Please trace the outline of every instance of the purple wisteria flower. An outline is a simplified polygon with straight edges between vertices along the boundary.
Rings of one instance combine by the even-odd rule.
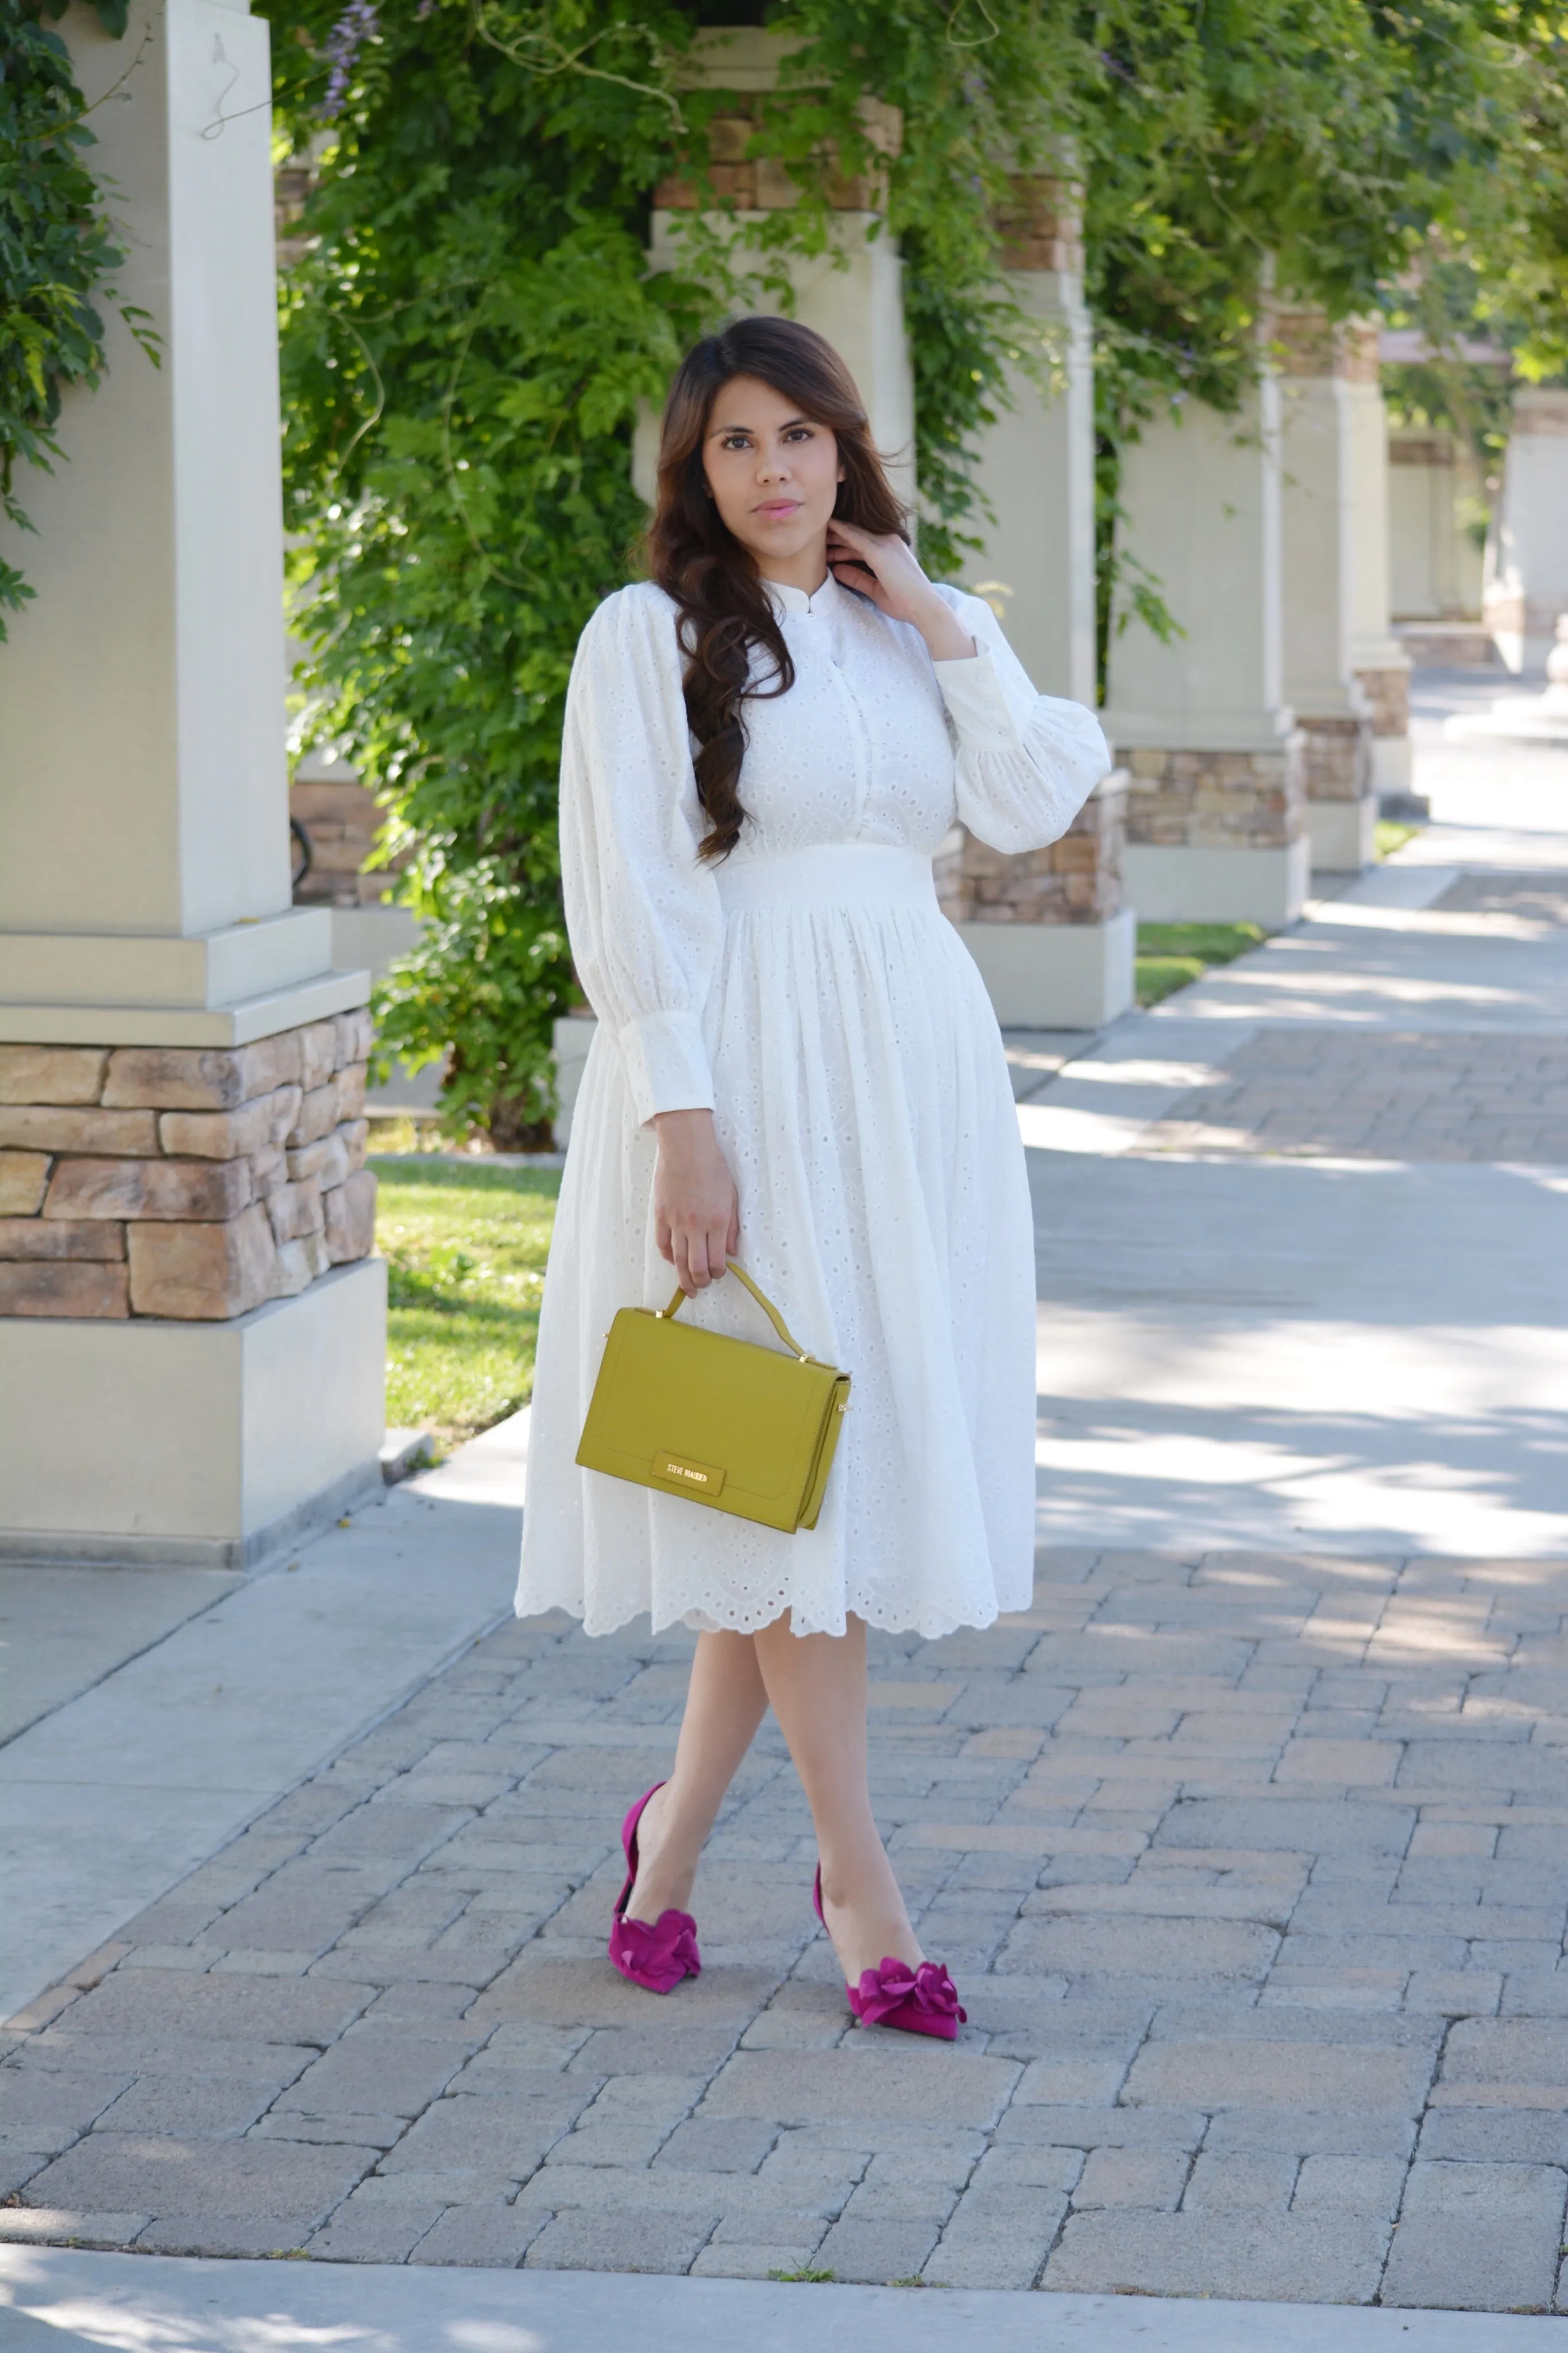
[[[365,41],[379,33],[379,19],[374,0],[350,0],[324,44],[324,53],[331,68],[322,104],[322,119],[334,121],[342,107],[356,60]]]

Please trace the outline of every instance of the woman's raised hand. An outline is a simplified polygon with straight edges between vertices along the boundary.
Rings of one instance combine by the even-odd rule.
[[[891,618],[911,624],[921,631],[934,659],[967,659],[976,652],[974,642],[923,572],[910,546],[896,534],[878,536],[834,517],[827,530],[827,562],[839,585],[860,591]]]
[[[734,1179],[717,1138],[712,1112],[703,1108],[658,1113],[655,1122],[658,1145],[654,1193],[656,1240],[660,1253],[674,1266],[682,1290],[690,1297],[722,1273],[738,1243],[738,1193]]]

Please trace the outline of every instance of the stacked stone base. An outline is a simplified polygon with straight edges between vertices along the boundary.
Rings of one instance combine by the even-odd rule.
[[[1373,735],[1372,752],[1373,789],[1377,794],[1407,792],[1411,784],[1412,758],[1409,733],[1410,676],[1408,663],[1356,670],[1355,678],[1366,696]]]
[[[1130,844],[1213,849],[1284,849],[1302,833],[1306,794],[1306,749],[1300,732],[1267,750],[1137,749],[1120,754],[1131,775],[1126,835]]]
[[[374,1244],[375,1179],[365,1167],[364,1085],[371,1034],[369,1012],[357,1009],[231,1050],[0,1045],[0,1316],[227,1321],[273,1300],[296,1296],[332,1268],[367,1257]]]
[[[1371,790],[1373,731],[1369,720],[1359,716],[1301,718],[1297,722],[1304,739],[1304,765],[1307,802],[1323,801],[1352,802],[1365,798]]]
[[[1058,840],[1038,850],[1013,856],[991,849],[959,827],[933,861],[939,903],[953,923],[1091,924],[1104,923],[1122,911],[1121,854],[1126,832],[1127,799],[1125,780],[1117,776],[1093,794]]]
[[[1131,749],[1119,753],[1130,772],[1125,869],[1128,895],[1142,919],[1168,922],[1255,922],[1272,929],[1294,920],[1305,900],[1308,872],[1306,744],[1300,730],[1274,745],[1256,750],[1214,750],[1186,746]]]
[[[387,815],[349,765],[308,754],[298,765],[289,792],[289,816],[310,844],[310,866],[295,883],[294,903],[354,908],[378,905],[395,883],[410,855],[405,849],[383,864],[374,862]]]
[[[1122,872],[1127,803],[1126,778],[1119,772],[1096,789],[1063,836],[1045,849],[1015,856],[994,850],[958,827],[933,862],[939,903],[974,957],[1003,1027],[1096,1029],[1119,1016],[1133,1000],[1135,923],[1125,904]]]
[[[1306,818],[1312,870],[1329,872],[1359,872],[1373,860],[1375,845],[1375,799],[1373,794],[1373,740],[1371,723],[1365,716],[1300,717],[1298,723],[1303,737],[1307,797]]]

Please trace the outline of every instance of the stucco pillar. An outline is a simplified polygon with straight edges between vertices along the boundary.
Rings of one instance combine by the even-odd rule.
[[[97,393],[68,393],[60,426],[66,461],[20,486],[37,531],[14,547],[36,590],[0,658],[0,1556],[241,1562],[331,1509],[373,1477],[382,1432],[385,1280],[371,1251],[374,1181],[363,1168],[367,975],[331,967],[330,913],[289,905],[268,27],[240,7],[210,0],[140,0],[119,43],[78,6],[63,27],[89,103],[123,78],[121,93],[97,113],[93,167],[108,176],[129,256],[117,281],[162,337],[162,366],[153,367],[110,313],[108,375]]]
[[[1347,356],[1339,380],[1349,423],[1352,630],[1352,669],[1363,692],[1373,733],[1373,783],[1375,796],[1408,794],[1412,775],[1409,731],[1409,659],[1391,630],[1391,512],[1386,410],[1382,393],[1374,331],[1369,324],[1342,331]]]
[[[1041,350],[1051,369],[1048,385],[1020,366],[1010,374],[1011,399],[980,441],[977,480],[994,512],[983,551],[968,564],[966,584],[991,600],[1031,679],[1041,691],[1096,705],[1093,385],[1089,327],[1083,301],[1081,226],[1078,193],[1066,180],[1043,174],[1016,174],[1000,225],[1007,292],[1041,332]],[[979,965],[1002,1023],[1018,1027],[1098,1028],[1128,1008],[1134,994],[1135,917],[1125,902],[1121,871],[1127,805],[1126,778],[1119,776],[1101,787],[1068,834],[1045,852],[1005,858],[959,830],[938,865],[942,901]]]
[[[1438,650],[1424,657],[1436,662],[1447,658],[1473,662],[1481,657],[1483,552],[1466,527],[1466,518],[1484,504],[1486,480],[1468,438],[1426,425],[1389,429],[1388,438],[1390,610],[1395,623],[1429,622],[1439,625],[1423,638]],[[1412,633],[1407,625],[1400,632],[1407,652]]]
[[[1094,705],[1096,699],[1093,374],[1089,323],[1082,291],[1083,259],[1079,192],[1064,180],[1038,174],[1013,177],[1011,200],[999,223],[1006,294],[1039,330],[1041,352],[1050,369],[1047,382],[1015,366],[1006,385],[1012,400],[980,439],[976,483],[989,500],[995,520],[983,526],[984,549],[968,563],[966,585],[993,596],[1003,613],[1010,640],[1039,690]]]
[[[817,256],[769,256],[784,266],[794,294],[794,314],[825,336],[846,359],[866,404],[873,434],[900,494],[912,501],[915,489],[913,383],[904,324],[901,262],[896,239],[883,232],[881,180],[873,174],[838,180],[832,192],[831,250]],[[780,164],[745,159],[757,98],[776,86],[783,47],[780,37],[759,28],[705,29],[695,40],[685,68],[689,83],[734,93],[734,108],[710,122],[709,132],[715,185],[736,209],[721,220],[741,228],[799,204],[800,189]],[[677,174],[655,188],[648,257],[655,269],[682,267],[680,227],[699,203],[698,186]],[[863,110],[870,142],[883,153],[897,154],[902,133],[898,110],[867,100]],[[658,447],[658,417],[648,416],[638,433],[635,466],[639,487],[651,497]],[[763,311],[779,307],[762,292],[752,307]]]
[[[1354,673],[1352,646],[1355,592],[1356,419],[1352,386],[1368,364],[1368,332],[1333,328],[1320,311],[1281,309],[1271,321],[1271,339],[1280,364],[1283,688],[1303,735],[1308,830],[1313,869],[1359,872],[1374,856],[1372,731],[1367,697]],[[1376,381],[1376,328],[1371,331],[1370,367]]]
[[[1517,674],[1542,677],[1553,645],[1557,617],[1568,607],[1568,388],[1524,386],[1516,387],[1500,507],[1488,548],[1482,613],[1508,668]]]
[[[1004,416],[989,438],[982,465],[1000,521],[973,579],[991,595],[1026,667],[1043,690],[1094,702],[1092,383],[1077,219],[1062,188],[1046,177],[1019,177],[1015,208],[1003,225],[1012,290],[1022,306],[1052,330],[1067,380],[1064,391],[1047,399],[1020,370],[1016,414]],[[955,830],[938,862],[940,894],[980,965],[1000,1020],[1016,1026],[1098,1027],[1131,1003],[1134,924],[1121,897],[1121,854],[1125,794],[1108,786],[1064,841],[1026,860],[1001,860]],[[874,174],[833,186],[830,255],[785,258],[797,316],[833,342],[853,372],[894,482],[912,504],[915,490],[913,381],[903,315],[900,257],[882,225],[882,187]],[[713,175],[742,226],[799,203],[799,189],[780,164],[746,159],[756,96],[776,86],[782,46],[777,36],[745,27],[701,33],[688,65],[693,81],[735,93],[734,107],[709,127]],[[681,219],[699,201],[696,185],[675,176],[656,190],[649,255],[655,267],[679,267]],[[895,155],[902,132],[897,111],[868,100],[865,114],[873,146]],[[635,469],[640,488],[652,497],[658,422],[649,416],[639,431]],[[563,1102],[581,1032],[557,1025],[557,1060]]]
[[[1166,644],[1135,618],[1111,638],[1105,728],[1117,756],[1130,770],[1126,893],[1142,918],[1169,921],[1253,921],[1275,929],[1294,919],[1304,902],[1309,873],[1302,737],[1283,691],[1281,663],[1281,539],[1279,380],[1266,367],[1237,415],[1224,415],[1194,400],[1151,421],[1122,456],[1122,547],[1153,576],[1182,634]]]

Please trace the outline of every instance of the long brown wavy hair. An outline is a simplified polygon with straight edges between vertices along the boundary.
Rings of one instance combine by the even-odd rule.
[[[843,471],[834,514],[870,533],[908,536],[905,511],[888,480],[855,384],[840,356],[820,334],[794,320],[759,315],[743,319],[699,342],[685,357],[673,381],[663,415],[656,505],[646,539],[649,574],[679,607],[679,637],[685,655],[684,697],[689,723],[700,747],[694,762],[698,792],[710,826],[699,851],[704,860],[721,860],[736,846],[746,816],[738,789],[747,740],[743,704],[750,695],[783,695],[794,684],[795,668],[754,559],[722,522],[706,482],[702,453],[713,405],[722,389],[739,375],[758,378],[793,403],[801,416],[833,430]],[[764,684],[751,682],[754,649],[765,656]]]

